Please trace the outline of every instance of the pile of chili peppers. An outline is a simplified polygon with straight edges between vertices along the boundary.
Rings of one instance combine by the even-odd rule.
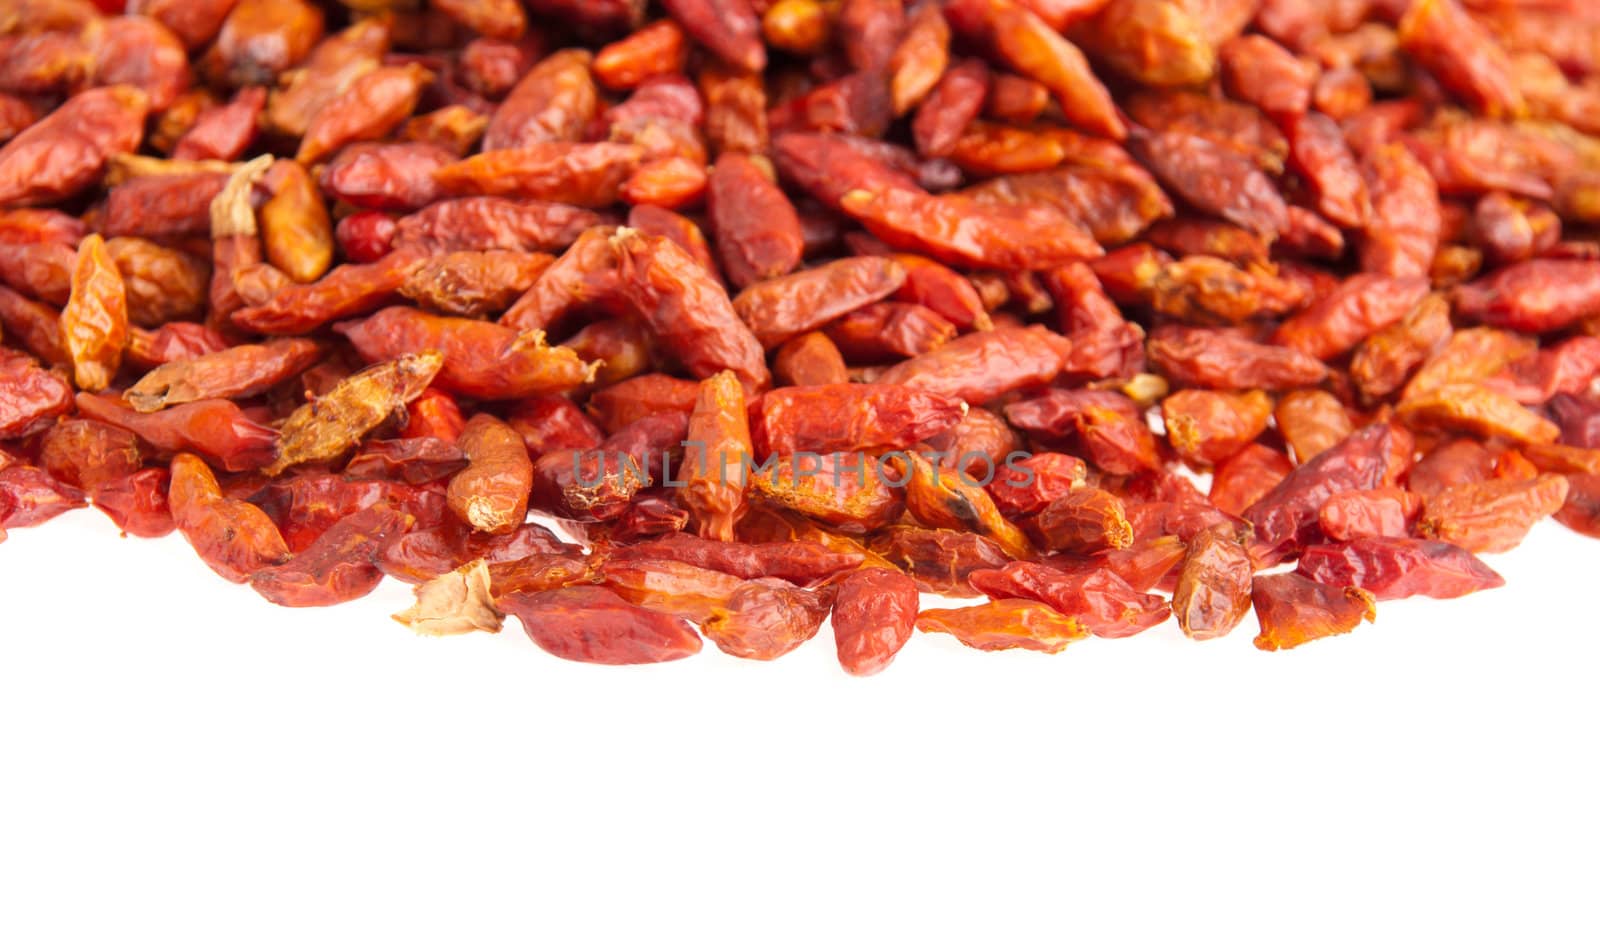
[[[841,665],[855,675],[881,671],[919,628],[981,648],[1056,651],[1084,637],[1123,638],[1172,619],[1194,640],[1229,635],[1253,607],[1267,651],[1355,630],[1384,598],[1458,596],[1503,583],[1476,555],[1510,549],[1547,515],[1588,536],[1600,528],[1600,6],[1585,0],[781,0],[0,0],[0,535],[92,503],[131,536],[182,533],[212,570],[288,607],[360,598],[388,575],[416,585],[417,605],[395,618],[427,634],[498,631],[509,614],[549,653],[599,664],[671,661],[713,645],[740,658],[779,658],[831,625]],[[963,608],[919,609],[920,592],[984,598]]]

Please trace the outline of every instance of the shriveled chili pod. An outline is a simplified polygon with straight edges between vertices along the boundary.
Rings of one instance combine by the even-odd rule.
[[[132,408],[141,413],[155,412],[168,406],[214,398],[237,399],[255,396],[304,371],[321,357],[323,349],[318,343],[305,339],[279,339],[260,344],[241,345],[195,358],[169,362],[149,372],[122,395]]]
[[[342,381],[327,393],[296,409],[283,423],[276,459],[263,471],[273,477],[296,464],[332,460],[359,442],[363,436],[420,394],[436,376],[443,364],[443,356],[434,350],[406,356],[377,364]]]
[[[575,586],[540,592],[510,592],[495,598],[496,609],[518,617],[529,637],[541,648],[563,659],[602,664],[636,664],[678,660],[698,653],[703,644],[690,625],[682,619],[630,604],[608,589],[590,586]]]
[[[522,332],[491,322],[438,316],[397,305],[335,328],[353,344],[362,356],[374,363],[433,351],[441,360],[437,374],[440,386],[458,394],[484,399],[514,399],[571,388],[586,383],[593,375],[594,365],[585,363],[571,348],[547,345],[542,331]]]
[[[701,536],[725,542],[733,542],[735,525],[745,510],[745,488],[753,455],[744,388],[731,372],[724,372],[702,382],[697,400],[689,421],[684,464],[680,471],[681,488],[679,497],[694,518]]]
[[[1228,526],[1218,525],[1204,530],[1192,540],[1179,574],[1173,600],[1173,613],[1185,634],[1197,641],[1225,636],[1243,619],[1250,607],[1253,567],[1248,551]]]
[[[281,564],[260,569],[250,577],[250,586],[266,599],[279,605],[294,607],[328,606],[359,598],[374,590],[384,575],[373,561],[374,555],[391,537],[404,531],[413,521],[411,516],[383,504],[351,514],[333,525],[309,546]]]
[[[179,454],[173,460],[171,467],[170,504],[174,523],[205,563],[225,579],[237,583],[245,582],[258,571],[287,562],[292,557],[277,528],[260,509],[246,502],[230,499],[223,495],[213,474],[203,461],[191,454]]]
[[[916,588],[910,579],[899,573],[878,568],[866,568],[848,575],[838,583],[832,618],[837,652],[841,667],[855,676],[871,675],[885,670],[910,638],[915,627],[918,601]]]
[[[468,466],[451,477],[448,489],[448,499],[451,510],[457,517],[477,530],[494,534],[509,534],[525,521],[532,484],[532,463],[520,436],[510,427],[494,417],[480,413],[469,420],[457,443],[468,459]]]
[[[1024,599],[1003,599],[979,605],[950,609],[932,609],[921,611],[915,624],[919,631],[951,634],[967,646],[986,651],[1016,648],[1059,654],[1070,643],[1089,637],[1089,631],[1078,622],[1040,603]]]
[[[1294,573],[1281,573],[1256,577],[1252,593],[1252,600],[1260,625],[1260,632],[1253,642],[1258,649],[1273,651],[1294,648],[1310,641],[1353,631],[1364,621],[1375,621],[1375,604],[1373,595],[1357,587],[1321,584]]]
[[[1165,621],[1171,614],[1170,604],[1161,597],[1137,591],[1117,574],[1105,568],[1096,568],[1074,573],[1037,563],[1016,561],[1001,569],[975,571],[968,577],[974,587],[995,599],[1023,598],[1043,603],[1060,613],[1076,620],[1097,637],[1118,638],[1137,634]]]

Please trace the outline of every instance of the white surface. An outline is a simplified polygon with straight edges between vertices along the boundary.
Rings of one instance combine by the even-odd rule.
[[[539,652],[514,625],[498,636],[421,640],[385,617],[411,600],[403,586],[334,610],[283,611],[209,574],[177,539],[122,539],[90,510],[13,534],[0,548],[0,925],[836,925],[1229,924],[1593,925],[1600,917],[1600,769],[1594,745],[1600,689],[1599,545],[1547,524],[1518,552],[1491,559],[1509,586],[1455,602],[1381,603],[1377,625],[1280,655],[1255,651],[1252,622],[1221,642],[1188,643],[1170,623],[1133,640],[1082,642],[1060,656],[967,651],[943,636],[918,635],[883,676],[855,681],[836,669],[829,633],[774,665],[735,661],[714,650],[669,666],[617,669],[564,663]]]

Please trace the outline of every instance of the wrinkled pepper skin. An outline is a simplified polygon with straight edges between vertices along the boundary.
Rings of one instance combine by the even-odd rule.
[[[479,531],[501,535],[512,533],[525,521],[532,484],[532,463],[520,436],[510,427],[494,417],[480,413],[469,420],[457,443],[469,463],[449,480],[448,500],[451,511],[462,521]]]
[[[541,592],[510,592],[495,599],[495,606],[502,611],[518,617],[530,639],[543,650],[567,660],[612,665],[656,663],[681,659],[700,652],[702,641],[686,621],[628,603],[609,590],[597,587],[569,587]]]
[[[251,587],[269,601],[281,606],[304,607],[335,605],[362,597],[374,590],[384,575],[373,562],[374,555],[392,536],[405,531],[413,517],[382,505],[352,514],[331,527],[309,546],[283,563],[257,571],[250,578]]]
[[[174,523],[207,565],[229,582],[243,583],[259,571],[288,562],[291,554],[276,526],[260,509],[248,503],[224,497],[211,470],[196,456],[185,453],[175,456],[171,465],[170,507]]]
[[[18,206],[59,202],[81,193],[98,180],[111,154],[133,152],[140,143],[149,102],[147,95],[135,88],[122,85],[91,90],[76,95],[45,118],[28,127],[0,148],[0,206]]]
[[[1504,585],[1503,578],[1468,551],[1445,542],[1401,537],[1355,539],[1345,543],[1311,546],[1302,553],[1296,572],[1319,583],[1330,585],[1359,587],[1373,594],[1377,600],[1397,599],[1420,595],[1438,599],[1454,598],[1484,589],[1491,589]]]
[[[489,400],[517,399],[543,393],[552,393],[587,383],[595,370],[569,348],[547,345],[541,332],[522,332],[491,322],[438,316],[396,305],[356,321],[339,325],[335,329],[352,343],[362,357],[376,363],[432,349],[443,355],[438,377],[439,386],[455,394]]]
[[[1353,631],[1364,621],[1373,622],[1376,614],[1374,596],[1358,587],[1321,584],[1294,573],[1283,573],[1257,577],[1252,592],[1252,600],[1261,628],[1253,644],[1260,650],[1273,651],[1290,649],[1314,640]]]
[[[692,516],[702,537],[727,542],[734,541],[734,527],[746,509],[745,489],[753,453],[744,387],[730,370],[703,381],[688,423],[685,458],[679,477],[682,484],[678,498]]]
[[[863,450],[882,447],[908,447],[946,431],[960,422],[967,410],[962,402],[937,393],[889,384],[841,384],[779,388],[763,395],[755,430],[759,438],[757,447],[766,453],[791,454],[800,450],[820,453]]]
[[[839,662],[848,673],[857,676],[869,676],[885,670],[910,638],[916,625],[918,600],[915,584],[902,574],[878,568],[866,568],[847,575],[837,586],[832,619]]]
[[[1173,613],[1185,635],[1195,640],[1207,640],[1224,636],[1234,629],[1250,610],[1253,567],[1248,551],[1227,526],[1214,526],[1203,531],[1193,540],[1180,570],[1173,598]]]
[[[397,621],[426,636],[500,631],[509,613],[544,651],[595,664],[652,663],[715,647],[738,659],[771,661],[806,645],[832,615],[838,660],[854,676],[881,672],[919,627],[979,650],[1059,651],[1084,638],[1127,638],[1172,618],[1191,641],[1227,636],[1255,609],[1260,650],[1281,650],[1353,630],[1385,599],[1459,596],[1504,584],[1478,555],[1511,550],[1545,519],[1600,537],[1600,19],[1587,0],[352,0],[15,0],[0,7],[0,536],[91,504],[130,536],[182,533],[214,572],[284,606],[334,605],[367,594],[386,576],[418,587]],[[918,614],[920,593],[979,599]]]
[[[1070,643],[1089,637],[1089,631],[1075,620],[1039,603],[1022,599],[1012,599],[953,609],[930,609],[918,614],[916,626],[920,631],[949,633],[968,646],[981,650],[1003,650],[1017,648],[1058,654]]]

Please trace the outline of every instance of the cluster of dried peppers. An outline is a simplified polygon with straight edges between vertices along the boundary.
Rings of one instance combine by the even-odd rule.
[[[417,605],[396,618],[429,633],[498,630],[509,613],[550,653],[603,664],[670,660],[714,645],[741,658],[774,659],[813,637],[831,614],[840,663],[858,675],[883,669],[917,628],[980,647],[1056,651],[1085,636],[1127,637],[1173,617],[1192,639],[1228,635],[1254,606],[1264,650],[1354,630],[1387,597],[1454,597],[1502,583],[1474,554],[1509,549],[1542,517],[1600,535],[1600,9],[1587,0],[506,0],[2,0],[0,31],[0,526],[29,526],[90,501],[133,536],[182,532],[210,568],[284,606],[332,604],[367,594],[386,574],[417,584]],[[919,610],[919,592],[990,597],[966,608]],[[583,546],[527,520],[531,511],[563,522]],[[1178,468],[1211,475],[1205,493]]]

